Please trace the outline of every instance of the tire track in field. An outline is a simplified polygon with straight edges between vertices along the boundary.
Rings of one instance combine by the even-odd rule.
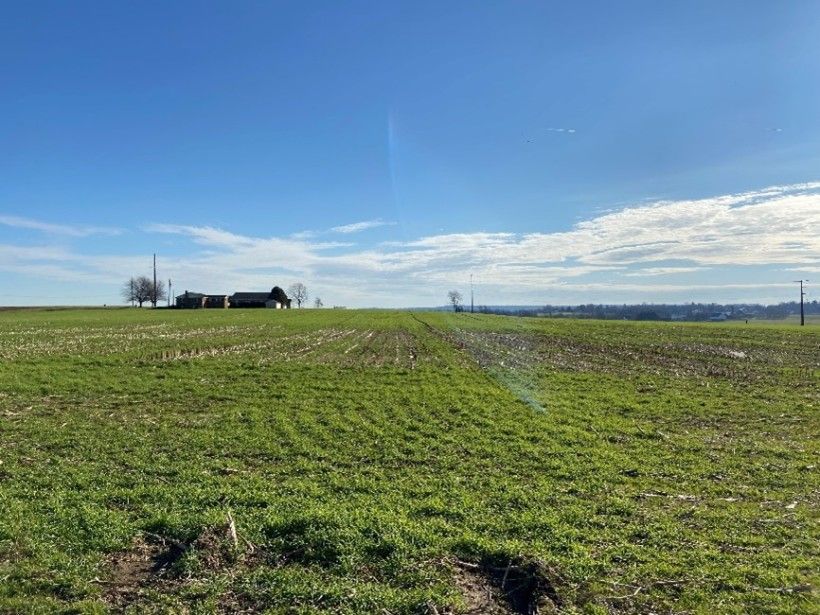
[[[537,377],[533,369],[537,362],[536,354],[530,349],[523,347],[514,350],[508,347],[492,344],[480,336],[469,336],[463,329],[454,329],[450,332],[439,329],[411,313],[413,319],[427,328],[430,332],[467,357],[500,386],[508,390],[518,399],[533,409],[540,411],[546,410],[536,397],[538,386]]]

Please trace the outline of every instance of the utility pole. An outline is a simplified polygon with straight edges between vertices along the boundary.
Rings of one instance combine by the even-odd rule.
[[[169,308],[171,307],[172,287],[172,281],[169,277],[168,284],[168,288],[167,303]]]
[[[156,255],[154,252],[153,257],[153,277],[152,300],[152,304],[155,309],[157,305],[157,286],[156,263]]]
[[[804,283],[810,280],[801,280],[793,281],[800,284],[800,325],[804,326],[805,321],[804,314],[804,298],[806,293],[804,292],[803,287]]]
[[[474,313],[474,293],[473,278],[473,274],[470,274],[470,279],[471,301],[471,313]]]

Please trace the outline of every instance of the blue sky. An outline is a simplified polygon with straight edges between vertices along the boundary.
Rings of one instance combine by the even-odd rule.
[[[161,277],[174,279],[175,288],[215,292],[264,289],[301,280],[327,304],[400,306],[442,304],[450,287],[465,291],[472,272],[481,303],[526,303],[784,300],[796,295],[790,280],[820,274],[820,184],[820,83],[820,4],[755,2],[414,2],[6,3],[0,19],[0,286],[4,304],[116,304],[122,280],[149,271],[151,252],[158,252]]]

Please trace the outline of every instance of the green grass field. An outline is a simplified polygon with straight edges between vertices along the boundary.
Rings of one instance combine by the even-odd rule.
[[[783,325],[701,325],[529,319],[461,314],[315,310],[140,311],[124,310],[7,311],[0,313],[0,613],[36,612],[507,613],[818,613],[820,453],[820,327]]]

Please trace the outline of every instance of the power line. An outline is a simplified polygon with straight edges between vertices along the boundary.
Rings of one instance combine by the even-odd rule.
[[[801,279],[793,282],[800,284],[800,325],[804,326],[805,322],[804,311],[804,298],[806,294],[803,287],[804,283],[810,281]]]
[[[157,304],[158,295],[157,282],[156,259],[156,255],[154,252],[153,257],[153,277],[152,298],[152,302],[154,308]]]

